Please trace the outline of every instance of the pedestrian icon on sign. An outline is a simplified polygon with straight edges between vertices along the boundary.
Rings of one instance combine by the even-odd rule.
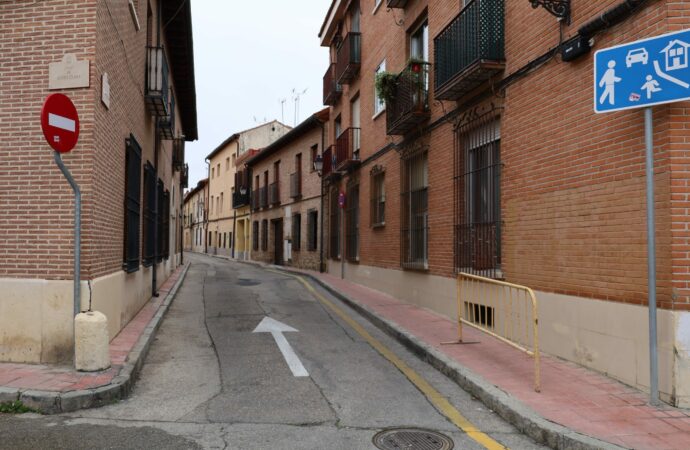
[[[663,90],[659,87],[659,83],[650,75],[646,75],[646,83],[640,88],[647,92],[647,99],[651,99],[653,93]]]
[[[599,87],[605,87],[604,91],[600,99],[600,103],[603,104],[606,100],[607,96],[610,105],[615,105],[615,83],[621,82],[623,80],[615,75],[615,70],[616,62],[612,60],[608,62],[608,68],[601,79],[599,83]]]

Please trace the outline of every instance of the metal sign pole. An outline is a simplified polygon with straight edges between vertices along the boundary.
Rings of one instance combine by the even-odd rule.
[[[80,270],[81,272],[81,192],[78,185],[65,165],[59,152],[53,152],[53,156],[55,157],[55,161],[72,188],[74,192],[74,312],[73,317],[77,317],[80,311],[81,307]],[[74,334],[74,323],[71,330]],[[76,333],[74,335],[76,340]]]
[[[648,252],[648,299],[649,321],[649,345],[650,367],[650,400],[652,404],[659,404],[658,373],[657,334],[656,276],[655,220],[653,141],[653,119],[652,108],[647,107],[645,111],[645,132],[646,154],[646,184],[647,206],[647,230]]]

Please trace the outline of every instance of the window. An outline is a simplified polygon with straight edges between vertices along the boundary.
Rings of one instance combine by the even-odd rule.
[[[213,214],[214,210],[214,196],[211,196],[210,207],[210,214]]]
[[[252,238],[252,246],[254,251],[258,251],[259,249],[259,222],[257,221],[253,221]]]
[[[374,87],[374,114],[375,116],[385,110],[385,101],[381,98],[379,98],[378,93]],[[386,60],[384,59],[379,65],[376,69],[374,76],[376,77],[378,74],[386,71]]]
[[[261,229],[261,247],[262,251],[267,251],[268,249],[268,221],[269,220],[266,219],[262,220]]]
[[[316,159],[318,152],[318,144],[313,144],[315,145],[311,146],[310,153],[310,170],[311,172],[315,171],[314,164],[313,164]]]
[[[346,254],[347,258],[351,261],[355,261],[359,260],[359,185],[355,183],[347,185],[346,208],[346,218],[346,239],[347,243]]]
[[[429,53],[428,51],[429,47],[428,22],[424,21],[415,31],[410,34],[410,57],[413,58],[425,61],[429,61]]]
[[[370,215],[371,219],[371,225],[375,227],[378,226],[383,226],[385,223],[385,172],[381,171],[372,172],[371,179],[371,211]]]
[[[455,193],[456,215],[454,222],[455,228],[455,270],[491,278],[501,278],[501,225],[500,192],[501,165],[500,156],[500,124],[495,112],[456,130],[456,160],[454,189]]]
[[[228,232],[228,241],[227,248],[229,248],[233,247],[233,236],[232,232]]]
[[[219,213],[222,213],[223,209],[224,199],[224,193],[221,193],[219,203],[220,201],[219,209]]]
[[[161,212],[160,216],[161,232],[161,241],[162,245],[159,249],[159,253],[163,259],[168,259],[170,255],[170,192],[167,190],[163,190],[162,201],[159,205],[159,209]],[[162,182],[160,184],[162,188]]]
[[[230,159],[228,156],[226,159],[226,170],[227,172],[230,168]],[[233,161],[234,159],[234,154],[233,156]]]
[[[155,170],[148,160],[144,167],[144,221],[143,228],[144,234],[143,257],[143,266],[148,267],[154,263],[155,257],[155,238],[156,218],[155,213],[156,191],[156,187]]]
[[[219,177],[220,175],[220,163],[217,164],[216,173]]]
[[[301,246],[301,214],[294,214],[292,218],[292,250],[299,251]]]
[[[130,273],[139,270],[140,240],[140,221],[141,169],[141,148],[132,134],[126,141],[125,180],[125,217],[124,221],[125,229],[125,233],[123,267],[126,272]]]
[[[339,193],[337,188],[333,188],[330,193],[329,212],[329,216],[330,256],[331,258],[336,259],[340,257],[340,233],[339,235],[340,227],[338,197]]]
[[[209,231],[208,236],[208,245],[211,246],[212,246],[212,232]]]
[[[232,166],[235,167],[236,165],[236,156],[234,153],[232,156]]]
[[[401,179],[402,183],[401,196],[401,247],[402,267],[407,268],[428,269],[428,154],[425,150],[417,152],[403,160],[401,166]]]
[[[215,172],[215,168],[211,168],[211,177],[213,180]]]
[[[317,243],[318,233],[318,211],[314,210],[309,210],[307,218],[307,251],[315,251],[318,247]]]

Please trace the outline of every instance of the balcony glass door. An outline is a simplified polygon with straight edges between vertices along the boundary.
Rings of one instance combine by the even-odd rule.
[[[353,159],[359,160],[360,140],[360,130],[361,126],[360,109],[360,100],[359,95],[351,104],[351,127],[353,128],[352,135],[352,139]]]

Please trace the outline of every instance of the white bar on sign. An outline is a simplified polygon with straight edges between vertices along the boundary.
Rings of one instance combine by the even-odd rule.
[[[75,132],[76,123],[74,120],[61,116],[55,114],[49,113],[48,121],[49,125],[54,127],[73,132]]]

